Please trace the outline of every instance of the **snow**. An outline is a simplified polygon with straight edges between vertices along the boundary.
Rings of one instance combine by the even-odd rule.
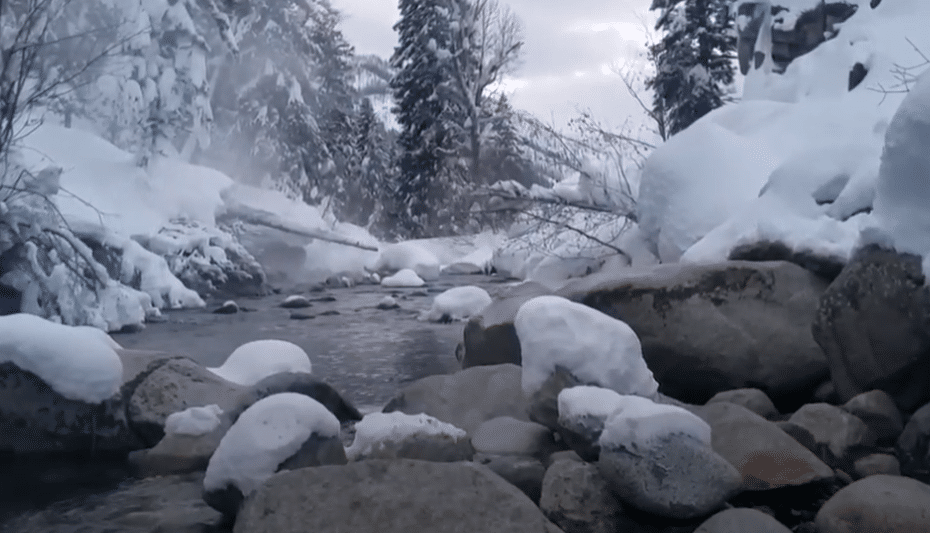
[[[588,307],[557,296],[541,296],[525,302],[518,311],[514,323],[522,352],[522,389],[528,397],[537,391],[558,366],[563,367],[584,383],[598,385],[623,394],[632,394],[651,397],[656,394],[658,386],[644,360],[639,339],[628,325]]]
[[[579,420],[585,417],[596,417],[605,419],[624,405],[623,400],[624,396],[610,389],[593,386],[577,386],[564,389],[560,392],[557,400],[559,419],[568,421]]]
[[[66,326],[54,323],[33,315],[21,313],[0,317],[0,362],[10,362],[22,369],[34,373],[65,398],[88,403],[99,403],[111,397],[118,392],[123,380],[122,362],[115,351],[119,346],[106,334],[95,328]]]
[[[926,141],[930,138],[930,70],[923,73],[902,103],[889,126],[882,155],[875,199],[874,217],[878,228],[891,237],[897,250],[924,256],[923,269],[925,276],[930,272],[930,214],[927,207],[930,200],[930,155]]]
[[[424,280],[417,275],[412,269],[403,269],[391,276],[386,277],[381,280],[381,286],[386,287],[419,287],[425,285]]]
[[[204,487],[206,491],[219,490],[233,484],[246,496],[255,491],[266,480],[277,471],[279,465],[299,451],[313,433],[323,438],[338,437],[340,429],[339,420],[320,403],[310,397],[295,393],[280,393],[260,400],[244,411],[225,435],[209,461],[204,480]]]
[[[652,448],[658,439],[687,437],[707,446],[711,446],[711,428],[704,420],[683,408],[675,406],[655,403],[645,398],[627,395],[620,398],[620,407],[607,418],[598,443],[602,449],[617,449],[622,447],[631,450]]]
[[[288,372],[312,374],[312,367],[309,357],[303,349],[291,342],[274,339],[251,341],[235,349],[220,367],[207,369],[224,379],[242,385],[252,385],[271,375]]]
[[[879,164],[888,124],[904,98],[906,85],[914,89],[913,79],[925,66],[919,51],[930,51],[930,36],[923,27],[930,14],[930,4],[916,0],[883,3],[874,10],[863,0],[858,11],[840,26],[840,35],[793,61],[781,75],[764,68],[751,71],[745,80],[742,101],[717,109],[655,150],[644,166],[638,204],[640,226],[645,237],[661,260],[702,262],[724,260],[735,246],[762,240],[779,240],[797,252],[808,252],[845,259],[858,244],[860,232],[874,225],[873,217],[866,213],[878,199]],[[849,71],[857,62],[869,69],[865,80],[852,91],[848,90]],[[902,227],[921,227],[920,222],[908,219],[919,214],[900,212],[893,215]],[[791,14],[811,7],[809,0],[790,3]],[[921,66],[902,74],[896,64]]]
[[[390,271],[394,272],[406,269],[413,270],[421,279],[429,281],[437,279],[440,273],[441,264],[437,256],[421,243],[409,241],[386,245],[382,248],[375,266],[375,271]]]
[[[355,426],[356,433],[352,445],[346,449],[346,456],[351,460],[367,455],[387,442],[401,442],[408,438],[420,436],[427,437],[446,436],[453,440],[458,440],[466,437],[465,431],[451,424],[446,423],[424,413],[413,415],[406,414],[399,412],[375,413],[366,414]]]
[[[219,416],[223,414],[223,410],[216,404],[200,407],[192,407],[179,412],[173,413],[166,418],[165,425],[165,434],[175,434],[193,436],[204,435],[214,431],[220,424]]]
[[[445,318],[455,321],[467,319],[477,314],[491,303],[492,299],[485,289],[474,286],[462,286],[447,290],[436,296],[430,309],[424,314],[423,319],[430,321],[438,321]]]

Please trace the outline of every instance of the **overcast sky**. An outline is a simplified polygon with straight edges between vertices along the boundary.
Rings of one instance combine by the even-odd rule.
[[[515,106],[529,111],[546,121],[562,125],[580,108],[588,108],[602,121],[617,128],[631,115],[637,124],[643,122],[643,114],[611,68],[619,66],[642,71],[644,65],[640,55],[646,43],[645,20],[654,20],[648,9],[651,0],[501,0],[522,20],[525,42],[521,64],[507,85]],[[396,44],[396,35],[392,28],[399,16],[396,0],[331,0],[332,4],[344,14],[343,33],[360,54],[373,53],[388,58]]]

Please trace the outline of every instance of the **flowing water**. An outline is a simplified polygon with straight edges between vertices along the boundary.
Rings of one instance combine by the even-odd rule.
[[[479,285],[493,295],[504,289],[502,279],[484,276],[445,276],[421,288],[384,288],[377,285],[360,285],[348,288],[329,288],[291,287],[269,297],[236,299],[243,311],[229,315],[212,313],[222,302],[215,299],[202,309],[165,312],[161,321],[149,325],[141,332],[117,334],[112,337],[125,348],[165,351],[188,356],[206,366],[219,366],[234,349],[246,342],[264,339],[288,340],[302,347],[311,358],[314,375],[328,383],[363,412],[378,410],[405,384],[426,376],[453,372],[460,367],[454,355],[456,346],[462,339],[463,322],[441,324],[417,320],[419,313],[428,309],[437,293],[456,286]],[[9,532],[2,527],[3,519],[17,512],[44,508],[67,497],[71,500],[54,505],[54,515],[81,517],[82,513],[103,508],[105,517],[120,513],[102,496],[114,489],[128,472],[121,461],[65,462],[60,465],[51,464],[35,465],[15,476],[30,482],[0,489],[0,531]],[[299,293],[311,301],[312,307],[292,310],[279,307],[285,296]],[[42,532],[105,531],[107,527],[78,529],[41,522]],[[377,309],[378,303],[387,295],[394,296],[401,308],[389,310]],[[312,318],[293,319],[293,312]]]

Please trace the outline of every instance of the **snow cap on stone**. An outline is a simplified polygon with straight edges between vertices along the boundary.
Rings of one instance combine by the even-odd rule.
[[[419,287],[425,284],[424,280],[411,269],[402,269],[396,273],[381,280],[381,285],[385,287]]]
[[[427,280],[434,280],[439,277],[441,264],[436,255],[428,250],[420,243],[408,241],[387,245],[381,249],[376,265],[375,270],[399,271],[405,269],[413,270],[421,278]]]
[[[475,286],[462,286],[447,290],[436,296],[430,309],[424,317],[430,321],[438,321],[445,316],[452,320],[464,320],[477,314],[492,302],[490,295],[482,288]]]
[[[196,436],[210,433],[221,424],[219,417],[224,412],[216,403],[211,405],[199,407],[192,407],[179,412],[173,413],[166,418],[165,425],[165,431],[166,435],[173,434]]]
[[[123,371],[121,359],[114,350],[118,345],[105,333],[94,328],[66,326],[54,323],[34,315],[20,313],[6,316],[0,316],[0,362],[10,362],[23,370],[31,372],[39,377],[65,398],[90,403],[99,403],[115,395],[122,384]]]
[[[355,426],[356,433],[352,445],[346,449],[346,455],[351,459],[369,454],[384,442],[400,442],[407,438],[417,436],[440,436],[445,435],[454,440],[465,438],[467,434],[464,430],[425,414],[412,415],[399,412],[389,413],[371,413],[366,415]]]
[[[295,393],[279,393],[260,400],[244,411],[222,439],[209,462],[204,480],[204,487],[207,491],[220,490],[230,484],[235,485],[246,497],[275,473],[279,465],[298,452],[313,433],[322,438],[338,437],[340,430],[339,421],[327,408],[309,396]]]
[[[287,341],[273,339],[253,341],[242,345],[232,352],[222,366],[208,369],[222,378],[241,385],[254,385],[266,377],[279,373],[290,372],[311,374],[312,366],[309,358],[305,351],[297,345]]]
[[[526,302],[517,313],[514,323],[522,351],[522,387],[525,394],[530,396],[537,391],[558,366],[563,367],[584,383],[594,384],[611,389],[621,394],[633,394],[651,397],[657,392],[658,386],[644,360],[639,339],[628,325],[589,307],[555,296],[540,296]]]
[[[650,449],[658,439],[679,436],[689,437],[707,446],[711,446],[711,428],[706,422],[696,415],[680,407],[656,403],[640,396],[625,395],[621,397],[618,408],[608,417],[598,443],[602,449],[617,449],[621,447],[629,449]]]

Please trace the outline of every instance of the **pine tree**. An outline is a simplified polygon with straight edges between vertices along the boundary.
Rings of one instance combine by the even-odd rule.
[[[353,138],[351,148],[353,156],[349,163],[348,179],[352,186],[347,190],[343,200],[347,208],[346,215],[342,220],[378,231],[382,229],[373,227],[380,222],[385,204],[391,200],[391,186],[394,182],[393,151],[393,144],[383,124],[374,111],[370,99],[366,98],[361,101],[359,112],[354,124]]]
[[[656,61],[656,74],[646,85],[654,91],[653,112],[665,118],[669,136],[683,130],[703,116],[726,102],[728,87],[733,83],[735,70],[733,63],[736,40],[733,21],[728,12],[729,0],[654,0],[650,9],[661,11],[655,28],[664,32],[662,39],[651,47],[650,51]]]

